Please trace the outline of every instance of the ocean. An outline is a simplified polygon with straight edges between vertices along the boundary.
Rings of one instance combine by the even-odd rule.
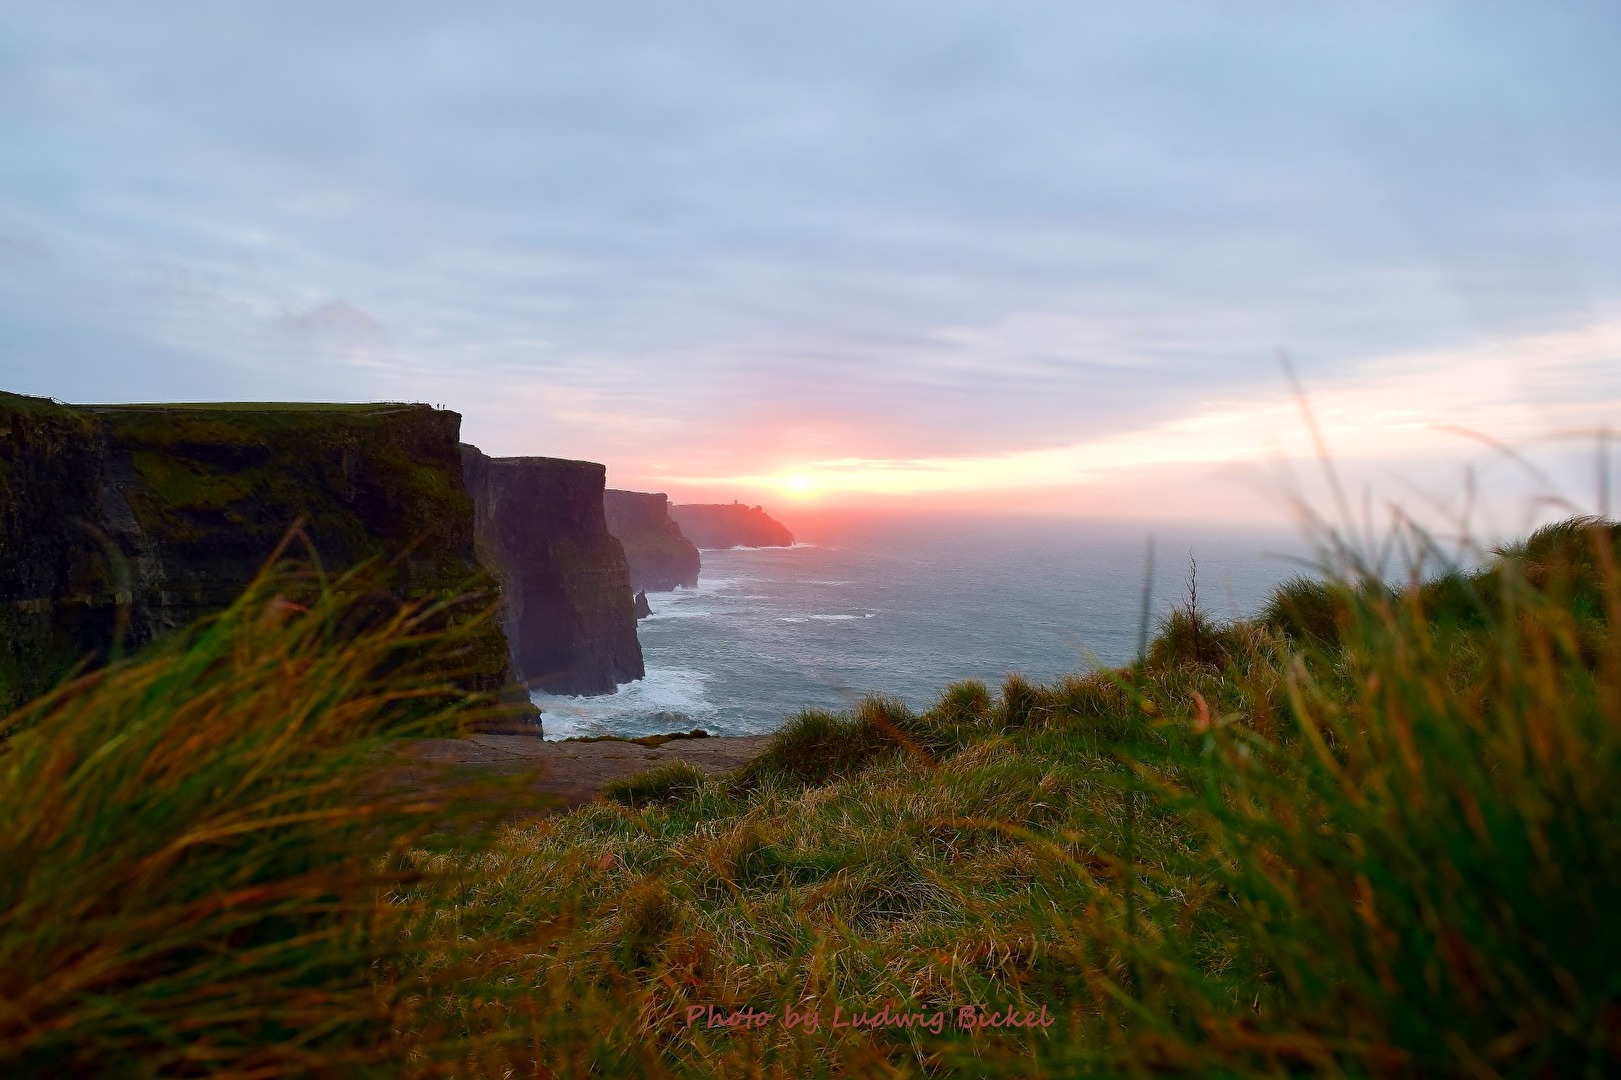
[[[1277,582],[1299,571],[1311,550],[1301,537],[1287,532],[1046,519],[867,516],[795,530],[802,542],[791,548],[705,550],[698,587],[648,595],[654,614],[638,623],[647,676],[609,695],[586,698],[535,694],[548,738],[609,734],[627,737],[700,727],[717,736],[769,733],[803,708],[844,709],[869,692],[885,693],[923,709],[952,681],[977,677],[994,687],[1011,671],[1039,681],[1129,660],[1137,651],[1145,576],[1145,548],[1153,537],[1152,621],[1186,600],[1190,558],[1196,560],[1199,606],[1217,618],[1254,614]]]

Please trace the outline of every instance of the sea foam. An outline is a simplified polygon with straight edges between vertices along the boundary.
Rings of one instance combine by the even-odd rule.
[[[591,696],[570,696],[533,693],[530,698],[541,711],[546,739],[559,739],[578,736],[612,735],[633,736],[703,727],[719,710],[706,694],[705,685],[712,676],[692,669],[650,667],[643,679],[621,685],[614,694]]]

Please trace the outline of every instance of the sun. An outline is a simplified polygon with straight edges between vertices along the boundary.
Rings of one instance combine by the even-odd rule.
[[[772,486],[776,487],[784,496],[798,501],[815,498],[818,494],[822,485],[808,472],[802,471],[778,473],[772,480]]]

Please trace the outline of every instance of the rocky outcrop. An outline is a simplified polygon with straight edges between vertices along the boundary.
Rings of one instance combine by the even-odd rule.
[[[47,400],[0,393],[0,703],[14,703],[45,689],[76,663],[102,661],[118,648],[135,648],[234,601],[297,520],[325,568],[337,572],[371,559],[384,567],[385,584],[397,598],[456,596],[470,589],[494,593],[494,583],[475,560],[473,504],[462,484],[458,414],[415,405],[302,406],[298,405],[66,406]],[[480,637],[461,682],[473,690],[499,691],[507,680],[507,646],[493,622]]]
[[[789,530],[765,513],[760,506],[749,506],[735,502],[730,504],[690,504],[671,506],[670,513],[683,534],[701,549],[721,549],[733,547],[761,547],[792,546],[795,540]]]
[[[635,615],[638,620],[649,617],[652,613],[651,607],[648,601],[645,590],[636,592],[634,600],[634,611]]]
[[[618,541],[609,533],[604,512],[605,469],[602,464],[540,457],[492,458],[467,445],[462,446],[464,482],[473,499],[476,543],[480,561],[499,579],[503,600],[502,626],[510,645],[513,674],[532,688],[556,694],[613,693],[618,684],[644,676],[626,557]]]
[[[699,550],[670,516],[668,499],[665,494],[609,490],[604,492],[604,510],[609,531],[621,542],[629,565],[630,583],[633,590],[669,591],[678,587],[695,587],[700,571]]]

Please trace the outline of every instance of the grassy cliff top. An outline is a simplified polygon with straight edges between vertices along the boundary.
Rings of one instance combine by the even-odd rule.
[[[763,755],[729,778],[674,765],[614,786],[616,801],[512,832],[465,864],[478,877],[432,916],[441,943],[479,927],[513,951],[467,999],[493,1002],[503,981],[530,989],[471,1022],[520,1028],[537,1017],[554,1062],[619,1061],[625,1073],[691,1075],[1527,1075],[1600,1075],[1621,1062],[1616,1026],[1621,935],[1612,916],[1621,883],[1621,526],[1581,520],[1542,530],[1480,571],[1456,570],[1395,590],[1362,573],[1286,584],[1258,619],[1218,624],[1191,603],[1166,620],[1140,663],[1038,687],[1012,675],[999,690],[961,682],[921,715],[877,697],[840,716],[808,711],[788,723]],[[771,1015],[745,1037],[708,1025],[709,1007]],[[911,1024],[835,1029],[835,1012],[914,1018]],[[820,1028],[787,1025],[787,1010],[819,1015]],[[1009,1011],[1053,1026],[997,1026]]]
[[[430,405],[418,403],[385,402],[363,403],[318,402],[177,402],[173,403],[90,403],[71,407],[102,413],[130,411],[246,412],[344,413],[358,415],[377,415],[406,410],[433,409]]]
[[[73,408],[49,398],[18,394],[0,390],[0,409],[28,416],[54,416],[69,415]]]
[[[132,412],[143,413],[182,412],[193,413],[318,413],[372,416],[412,410],[444,411],[422,403],[392,402],[364,402],[360,403],[276,401],[250,402],[90,403],[65,403],[52,398],[20,394],[0,390],[0,408],[29,413],[58,414],[72,412],[104,414]]]

